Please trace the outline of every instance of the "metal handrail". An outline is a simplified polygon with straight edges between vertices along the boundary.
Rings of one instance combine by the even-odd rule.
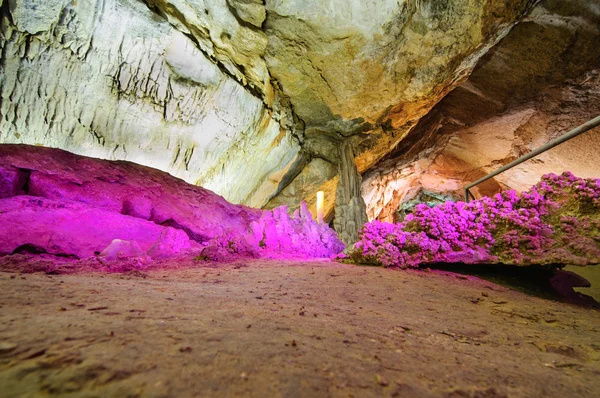
[[[465,187],[465,201],[469,203],[469,196],[471,196],[474,200],[475,198],[470,191],[470,189],[483,182],[505,171],[530,159],[564,142],[600,125],[600,116],[597,117],[585,123],[565,134],[551,141],[528,154],[521,157],[508,164],[481,178]]]

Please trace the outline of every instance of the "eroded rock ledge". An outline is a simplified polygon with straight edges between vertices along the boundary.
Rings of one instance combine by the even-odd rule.
[[[369,218],[392,222],[396,219],[400,208],[425,192],[463,199],[463,187],[600,114],[600,49],[596,44],[600,39],[600,10],[588,1],[542,0],[502,41],[483,57],[467,81],[450,93],[423,118],[387,159],[365,174],[362,190]],[[498,176],[476,187],[474,192],[477,197],[495,194],[505,189],[526,190],[533,185],[545,174],[569,170],[580,177],[593,178],[600,176],[600,164],[597,160],[597,149],[600,145],[600,129],[596,128]]]
[[[83,155],[110,159],[127,160],[166,171],[191,183],[200,185],[217,192],[232,202],[260,207],[274,194],[286,170],[296,161],[300,147],[290,131],[293,121],[289,109],[279,106],[272,94],[266,97],[252,92],[242,80],[233,77],[233,72],[215,59],[215,52],[180,25],[174,25],[139,1],[96,0],[75,2],[59,0],[44,1],[42,5],[23,0],[11,0],[0,7],[0,143],[21,143],[59,148]],[[233,30],[238,24],[227,10],[221,22]],[[268,83],[268,74],[262,78]]]

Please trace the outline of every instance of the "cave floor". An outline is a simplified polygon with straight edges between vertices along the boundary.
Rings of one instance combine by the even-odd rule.
[[[92,273],[61,275],[0,273],[0,397],[60,396],[72,397],[183,397],[228,396],[260,397],[381,396],[406,397],[600,397],[600,312],[530,296],[476,278],[443,272],[403,271],[320,262],[251,261],[222,265],[206,264],[189,269],[145,271],[120,274]]]

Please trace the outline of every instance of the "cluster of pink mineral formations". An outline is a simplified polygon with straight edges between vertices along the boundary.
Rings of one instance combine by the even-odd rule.
[[[546,174],[539,183],[520,195],[513,191],[505,191],[491,198],[487,197],[467,203],[451,201],[433,208],[423,204],[417,206],[413,214],[409,214],[403,222],[394,224],[376,221],[366,224],[361,233],[361,238],[350,251],[351,258],[357,262],[387,266],[412,267],[433,263],[494,263],[513,264],[521,266],[536,265],[559,267],[566,265],[594,265],[600,263],[600,179],[581,179],[566,171],[563,175]]]

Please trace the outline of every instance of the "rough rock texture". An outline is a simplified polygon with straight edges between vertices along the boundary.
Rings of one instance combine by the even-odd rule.
[[[361,239],[349,252],[354,261],[388,266],[411,267],[432,263],[448,263],[487,264],[494,263],[559,267],[566,265],[600,265],[600,179],[581,179],[566,172],[561,175],[549,174],[544,176],[540,182],[519,197],[514,191],[506,191],[491,198],[487,197],[469,202],[449,202],[433,208],[421,203],[402,223],[393,224],[376,221],[366,224],[361,234]]]
[[[403,203],[414,199],[422,189],[462,199],[464,186],[600,114],[600,48],[596,45],[600,39],[600,11],[592,2],[544,0],[493,49],[485,56],[467,81],[443,99],[394,151],[394,155],[365,175],[362,190],[370,219],[393,221],[397,210]],[[476,196],[492,195],[504,189],[526,190],[548,172],[560,173],[567,169],[582,177],[598,177],[600,173],[596,150],[600,145],[600,129],[594,129],[480,185],[473,191]]]
[[[261,257],[280,258],[327,258],[339,253],[346,248],[344,244],[327,224],[315,222],[307,207],[306,203],[302,202],[300,208],[290,217],[284,205],[271,211],[264,211],[260,219],[250,224],[251,235],[249,241],[252,246],[261,248]]]
[[[316,222],[307,208],[306,202],[302,202],[300,208],[290,217],[285,206],[278,207],[270,211],[264,211],[259,220],[251,222],[247,233],[240,233],[236,231],[229,232],[210,241],[200,257],[207,260],[221,260],[244,257],[287,259],[331,258],[344,250],[346,246],[338,237],[336,233],[326,224]]]
[[[314,158],[305,166],[292,183],[288,185],[275,197],[268,202],[266,208],[274,208],[283,205],[289,204],[292,209],[297,208],[296,201],[308,192],[315,192],[322,191],[330,193],[335,192],[338,184],[338,167],[332,163],[320,158]],[[327,194],[324,198],[326,212],[323,219],[329,223],[334,217],[334,203],[337,195]],[[312,214],[316,214],[316,195],[310,195],[306,201]]]
[[[307,211],[291,221],[284,210],[263,211],[229,203],[221,197],[203,188],[188,184],[161,171],[127,162],[93,159],[50,148],[5,144],[0,147],[0,253],[44,252],[57,256],[86,258],[103,251],[110,258],[117,258],[139,246],[140,251],[154,258],[187,253],[190,248],[200,250],[200,245],[210,245],[216,238],[226,242],[230,236],[250,247],[256,256],[262,256],[265,252],[304,258],[327,257],[339,253],[344,247],[327,225],[314,222]],[[254,238],[258,230],[255,226],[264,224],[269,219],[268,235],[273,227],[281,232],[279,241],[254,242],[250,237]],[[306,244],[306,251],[300,253],[297,247]],[[295,243],[284,242],[285,238]]]
[[[289,98],[295,112],[305,125],[302,145],[309,158],[320,157],[336,166],[340,163],[336,156],[338,145],[348,136],[356,137],[353,143],[358,169],[362,173],[372,167],[404,137],[422,116],[446,94],[468,76],[478,59],[504,35],[534,1],[485,2],[393,1],[355,2],[333,1],[267,1],[268,16],[264,26],[270,42],[265,53],[270,72],[279,82],[282,92]],[[301,172],[291,184],[294,188],[283,192],[288,198],[291,190],[298,193],[292,203],[307,197],[312,201],[314,193],[303,191],[305,175]],[[329,196],[335,195],[336,186],[326,167],[315,184]]]
[[[55,200],[25,195],[20,195],[9,198],[0,199],[0,224],[2,228],[0,235],[0,254],[33,253],[47,253],[59,257],[88,258],[100,253],[113,260],[122,257],[133,257],[142,256],[156,245],[165,246],[159,242],[164,239],[167,230],[176,235],[180,243],[167,250],[161,251],[166,257],[183,253],[190,248],[190,242],[186,233],[168,226],[163,226],[141,219],[124,215],[117,212],[101,209],[81,203],[62,200]],[[115,239],[126,242],[127,246],[136,245],[140,250],[122,255],[117,254],[122,248],[110,247]]]
[[[0,141],[60,147],[77,153],[113,159],[124,159],[155,167],[219,193],[232,202],[262,207],[279,192],[296,208],[302,198],[311,201],[315,191],[306,190],[304,168],[318,158],[327,161],[318,184],[333,199],[337,184],[328,169],[337,168],[337,145],[354,134],[353,147],[359,171],[363,173],[394,147],[424,114],[448,92],[467,77],[478,60],[526,13],[535,0],[468,0],[451,3],[434,0],[321,1],[195,0],[116,0],[46,1],[43,6],[28,0],[12,0],[3,4],[0,34],[2,74],[0,78]],[[325,141],[334,141],[334,145],[322,146]]]
[[[420,190],[416,196],[413,199],[403,203],[402,204],[395,215],[397,219],[393,221],[403,221],[406,216],[414,212],[416,208],[419,204],[425,204],[432,207],[442,204],[448,201],[455,201],[454,198],[448,196],[425,190]]]
[[[0,21],[0,143],[22,143],[57,147],[88,156],[127,160],[167,171],[174,175],[217,192],[232,202],[260,206],[275,192],[281,178],[298,154],[299,144],[282,127],[290,117],[269,99],[263,98],[245,87],[243,81],[233,78],[230,71],[211,59],[212,54],[184,29],[175,27],[139,1],[95,0],[70,1],[56,0],[38,2],[15,0],[4,4]],[[226,7],[223,16],[231,17],[223,22],[231,30],[238,24]]]
[[[264,26],[269,40],[266,56],[269,69],[291,101],[298,116],[312,126],[328,127],[337,132],[346,132],[360,123],[361,119],[374,125],[389,123],[399,127],[417,114],[406,114],[406,108],[427,108],[427,103],[440,95],[457,81],[466,76],[482,54],[506,33],[532,2],[511,0],[501,4],[491,1],[465,1],[450,3],[438,1],[397,1],[381,0],[366,2],[338,0],[315,1],[294,0],[290,1],[270,0],[266,2],[268,16]],[[335,120],[355,123],[335,125]]]
[[[350,143],[347,139],[341,146],[339,152],[340,164],[338,172],[339,174],[339,182],[337,187],[335,203],[335,220],[334,225],[342,240],[348,245],[354,244],[358,240],[360,228],[367,222],[365,202],[361,196],[361,184],[362,180],[354,162],[354,154]]]
[[[8,196],[23,194],[55,200],[80,202],[86,205],[162,225],[169,225],[186,231],[191,238],[199,242],[207,241],[229,230],[243,231],[250,222],[260,218],[261,211],[243,206],[231,204],[221,197],[203,188],[188,184],[161,171],[127,162],[115,162],[83,157],[59,150],[21,145],[0,145],[0,169],[6,180],[12,181]]]

